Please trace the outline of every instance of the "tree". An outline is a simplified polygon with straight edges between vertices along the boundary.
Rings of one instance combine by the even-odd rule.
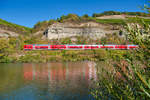
[[[73,21],[79,21],[79,19],[80,19],[78,15],[74,14],[67,14],[69,15],[64,16],[66,15],[62,15],[60,18],[60,19],[57,20],[60,22]]]
[[[81,17],[85,18],[89,18],[89,16],[90,15],[86,14]]]

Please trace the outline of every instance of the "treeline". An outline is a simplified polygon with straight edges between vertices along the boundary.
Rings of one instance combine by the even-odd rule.
[[[106,15],[124,15],[122,14],[126,15],[139,16],[145,17],[149,17],[150,15],[146,13],[142,12],[124,12],[110,11],[106,11],[102,13],[95,13],[91,16],[94,17],[100,17]]]

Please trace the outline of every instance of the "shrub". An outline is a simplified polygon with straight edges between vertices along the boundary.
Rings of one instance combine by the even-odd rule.
[[[60,17],[61,18],[57,20],[60,22],[65,22],[68,21],[66,22],[71,21],[75,22],[80,20],[79,16],[75,14],[69,14],[66,16],[64,15]]]
[[[128,24],[127,29],[127,39],[135,44],[139,45],[139,48],[135,50],[127,52],[127,54],[123,56],[125,58],[121,59],[119,56],[119,59],[113,63],[113,71],[110,71],[104,70],[106,76],[102,76],[104,75],[98,73],[99,78],[96,83],[96,87],[92,90],[91,94],[98,100],[142,100],[146,100],[150,99],[150,69],[150,44],[150,33],[149,28],[150,30],[150,25],[144,22],[143,23],[142,25],[134,24]]]
[[[9,41],[6,39],[0,39],[0,62],[5,62],[8,58],[8,56],[10,52],[10,48]]]

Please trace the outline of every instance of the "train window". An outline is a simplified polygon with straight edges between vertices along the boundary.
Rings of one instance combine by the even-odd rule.
[[[47,46],[40,46],[40,48],[47,49],[49,47]]]
[[[137,48],[137,46],[130,46],[128,47],[132,49],[133,48]]]
[[[127,47],[128,46],[120,45],[119,46],[115,46],[115,48],[126,49]]]
[[[88,48],[90,46],[85,46],[85,48]]]
[[[98,48],[98,46],[91,46],[91,48]]]
[[[112,46],[107,46],[110,48],[115,48]]]

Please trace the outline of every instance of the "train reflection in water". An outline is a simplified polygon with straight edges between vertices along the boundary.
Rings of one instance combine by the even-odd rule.
[[[45,91],[46,94],[47,92],[48,98],[53,98],[53,100],[90,100],[88,99],[93,100],[93,99],[90,94],[89,88],[93,85],[92,84],[91,78],[92,79],[96,80],[96,72],[95,63],[93,62],[77,62],[61,63],[56,62],[52,63],[48,63],[44,65],[42,64],[24,64],[24,69],[23,67],[24,73],[24,82],[28,84],[33,83],[33,86],[37,88],[38,90],[36,91]],[[56,99],[57,98],[59,99]]]
[[[1,64],[1,70],[0,70],[3,77],[2,78],[0,85],[0,100],[94,100],[94,99],[91,95],[89,90],[92,85],[93,87],[91,79],[95,79],[96,81],[96,72],[95,63],[93,62],[71,62],[63,63],[65,62],[57,63],[59,62],[54,62],[52,63],[40,63],[42,64],[37,63],[13,64]]]
[[[46,67],[40,67],[40,64],[25,64],[23,65],[27,67],[24,67],[24,79],[27,80],[35,80],[42,79],[40,80],[48,79],[50,81],[54,81],[69,80],[73,81],[77,79],[78,78],[79,78],[89,81],[92,79],[95,79],[96,81],[96,72],[95,63],[93,62],[85,62],[87,63],[82,63],[81,65],[81,62],[79,67],[78,63],[49,63],[44,66]]]

